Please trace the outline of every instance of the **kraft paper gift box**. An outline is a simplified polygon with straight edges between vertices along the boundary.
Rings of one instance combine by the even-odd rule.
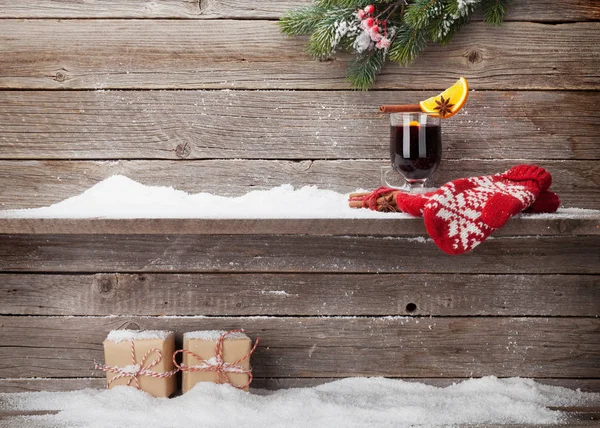
[[[173,332],[167,331],[151,331],[115,330],[110,332],[104,342],[105,365],[96,365],[100,369],[106,371],[107,381],[107,388],[123,385],[133,386],[151,394],[156,397],[168,397],[176,391],[176,371],[172,358],[175,346]]]
[[[228,331],[211,330],[184,333],[183,350],[177,352],[183,353],[183,362],[180,368],[182,372],[182,388],[184,393],[190,390],[196,383],[201,382],[228,383],[237,388],[247,391],[252,378],[250,364],[250,356],[256,347],[258,338],[253,348],[251,340],[244,332],[238,330]],[[221,357],[224,369],[220,373],[216,368]],[[218,347],[218,341],[222,343],[222,348]],[[222,354],[219,356],[219,348]]]

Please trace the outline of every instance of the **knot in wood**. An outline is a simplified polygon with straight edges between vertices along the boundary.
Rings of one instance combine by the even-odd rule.
[[[473,64],[482,62],[483,60],[483,54],[481,51],[477,50],[472,50],[468,52],[466,56],[469,63]]]
[[[111,291],[112,289],[112,285],[111,281],[107,278],[104,278],[99,282],[98,287],[100,293],[107,293]]]
[[[131,321],[128,321],[121,325],[118,329],[135,330],[139,330],[141,329],[139,324],[135,322]]]
[[[178,157],[183,158],[188,157],[191,153],[191,148],[190,144],[186,142],[187,143],[181,143],[176,146],[176,148],[175,152]]]
[[[61,70],[57,72],[55,76],[55,80],[59,82],[63,82],[66,81],[68,76],[67,75],[64,71]]]
[[[94,287],[96,291],[100,296],[100,297],[108,299],[111,298],[115,295],[116,291],[115,287],[116,283],[116,275],[109,275],[103,274],[95,277],[94,283]]]

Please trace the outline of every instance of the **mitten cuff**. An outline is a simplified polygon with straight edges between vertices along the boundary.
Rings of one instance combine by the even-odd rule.
[[[501,175],[502,177],[516,182],[531,181],[536,182],[539,190],[543,191],[548,189],[552,183],[552,176],[545,169],[534,165],[519,165],[512,168]]]
[[[435,193],[431,192],[423,194],[413,194],[405,192],[399,191],[396,196],[396,206],[403,212],[411,215],[416,217],[420,217],[423,215],[423,211],[425,204],[429,201],[430,197]]]

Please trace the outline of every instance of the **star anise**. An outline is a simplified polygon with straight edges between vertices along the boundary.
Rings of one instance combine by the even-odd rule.
[[[442,117],[444,117],[450,113],[451,113],[451,109],[454,105],[455,104],[450,104],[450,98],[446,99],[445,100],[443,96],[440,96],[440,100],[435,100],[437,106],[433,109],[438,110]]]
[[[389,195],[380,197],[377,201],[378,205],[378,211],[385,212],[397,212],[394,195],[391,192]]]

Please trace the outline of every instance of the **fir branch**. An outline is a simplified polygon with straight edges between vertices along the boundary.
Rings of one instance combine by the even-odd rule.
[[[317,6],[308,6],[292,10],[284,14],[278,22],[278,24],[282,33],[289,36],[306,35],[312,33],[316,28],[319,23],[327,13],[327,9],[325,7]]]
[[[444,10],[444,0],[416,0],[406,8],[404,19],[407,25],[419,30],[427,27],[432,19],[434,19],[442,14]]]
[[[331,57],[335,52],[340,40],[336,38],[337,29],[336,24],[338,25],[342,22],[354,19],[354,8],[336,8],[328,11],[320,20],[309,38],[308,49],[309,54],[314,58],[319,60],[323,60]]]
[[[331,57],[331,56],[335,51],[335,47],[332,42],[335,40],[335,28],[331,25],[319,25],[309,38],[308,49],[309,54],[315,59],[320,60],[324,60]]]
[[[458,32],[464,24],[468,23],[470,17],[468,15],[458,18],[451,18],[450,23],[444,25],[443,21],[441,22],[432,23],[427,30],[429,38],[432,42],[439,43],[443,45],[449,43]]]
[[[351,7],[355,9],[363,8],[370,4],[375,4],[379,1],[363,0],[314,0],[317,5],[328,8],[335,7]]]
[[[374,83],[386,60],[386,52],[383,48],[379,50],[370,50],[363,54],[355,56],[350,62],[346,79],[355,89],[362,90],[367,90]]]
[[[403,24],[399,29],[389,49],[389,59],[403,65],[407,65],[414,61],[421,51],[425,49],[427,42],[426,34],[424,30],[415,29],[405,24]]]
[[[445,44],[449,43],[462,26],[468,22],[477,2],[477,0],[469,4],[464,4],[460,8],[458,0],[447,0],[442,14],[438,16],[430,22],[427,28],[427,32],[430,40],[436,43]]]
[[[373,84],[387,58],[403,65],[407,65],[414,61],[426,47],[428,41],[447,44],[468,20],[476,7],[483,5],[486,22],[497,25],[501,23],[506,12],[506,4],[511,0],[314,0],[314,5],[293,10],[285,14],[279,23],[281,32],[288,35],[309,35],[308,52],[315,58],[319,60],[330,58],[337,51],[345,51],[355,54],[348,68],[347,79],[355,89],[366,89]],[[376,10],[365,17],[365,12],[356,13],[369,4],[374,6]]]
[[[484,4],[485,14],[485,22],[494,25],[501,25],[504,19],[506,12],[506,0],[486,0]]]

